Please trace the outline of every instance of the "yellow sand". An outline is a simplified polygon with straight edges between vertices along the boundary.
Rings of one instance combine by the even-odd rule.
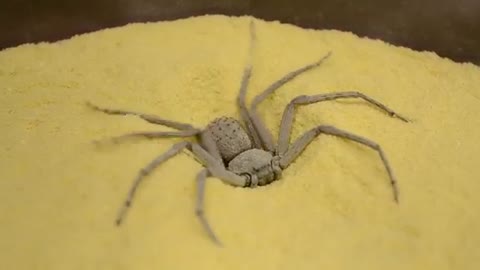
[[[398,178],[401,196],[399,206],[393,202],[388,178],[376,153],[365,147],[327,136],[317,139],[284,174],[282,180],[266,187],[251,189],[234,188],[212,178],[207,182],[206,209],[208,217],[225,246],[219,249],[207,237],[194,214],[195,176],[201,167],[187,151],[157,169],[141,188],[132,210],[121,228],[114,227],[115,216],[137,171],[178,139],[140,141],[98,148],[90,144],[93,140],[135,131],[168,129],[146,123],[134,117],[108,116],[88,109],[84,104],[87,99],[103,106],[141,111],[202,126],[220,115],[238,117],[235,100],[248,50],[248,17],[236,18],[210,16],[163,23],[136,24],[80,36],[53,44],[26,45],[0,52],[0,121],[2,128],[0,139],[0,269],[351,269],[480,269],[480,142],[480,68],[471,64],[458,64],[428,52],[417,52],[337,31],[312,31],[274,22],[256,21],[258,40],[254,55],[254,72],[248,98],[258,93],[286,72],[318,59],[331,49],[334,54],[325,64],[290,83],[262,104],[260,112],[276,135],[284,106],[296,95],[349,90],[358,90],[379,100],[413,120],[409,125],[389,117],[361,101],[328,102],[298,109],[293,137],[319,124],[332,124],[370,138],[382,145]]]

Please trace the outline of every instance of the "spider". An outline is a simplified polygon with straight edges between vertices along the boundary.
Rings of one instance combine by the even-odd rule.
[[[359,92],[354,91],[346,92],[336,92],[309,96],[301,95],[290,101],[284,110],[280,126],[278,141],[275,145],[271,134],[257,113],[257,106],[270,94],[296,77],[318,66],[331,56],[330,51],[319,60],[290,72],[283,76],[254,98],[249,109],[246,104],[246,91],[252,72],[251,60],[245,66],[237,99],[237,103],[243,123],[231,117],[219,117],[208,124],[206,128],[200,129],[188,124],[165,119],[152,115],[131,111],[103,108],[88,102],[88,106],[97,111],[112,115],[134,115],[148,122],[172,128],[177,131],[144,132],[130,133],[110,139],[115,142],[134,137],[157,138],[184,137],[196,137],[195,142],[184,141],[175,144],[167,151],[157,157],[139,171],[128,193],[127,197],[116,218],[116,226],[121,225],[128,210],[131,206],[137,190],[142,181],[159,165],[178,154],[184,149],[190,150],[200,161],[205,167],[196,175],[197,191],[197,196],[195,213],[211,240],[220,246],[221,243],[204,215],[204,195],[206,178],[212,176],[220,179],[225,183],[238,187],[254,187],[267,185],[281,178],[282,171],[288,167],[317,136],[324,134],[338,137],[364,145],[378,152],[388,174],[393,193],[394,200],[398,203],[398,191],[396,179],[382,148],[374,141],[334,127],[335,126],[320,125],[306,132],[289,146],[289,140],[296,106],[307,105],[326,101],[349,98],[359,98],[387,113],[407,123],[409,121],[381,103]],[[255,33],[255,28],[253,20],[250,24],[250,60],[256,38]]]

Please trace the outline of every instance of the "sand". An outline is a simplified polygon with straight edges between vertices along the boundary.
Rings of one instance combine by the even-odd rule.
[[[419,52],[337,31],[313,31],[275,22],[255,21],[258,40],[254,49],[253,62],[254,69],[248,96],[249,100],[285,73],[318,59],[330,51],[334,53],[324,64],[289,83],[260,105],[260,113],[273,133],[277,134],[283,108],[294,96],[353,90],[360,91],[384,103],[410,119],[411,123],[401,122],[358,100],[330,102],[299,108],[294,125],[292,140],[315,125],[330,124],[379,142],[387,154],[399,182],[400,204],[393,201],[387,175],[377,154],[368,148],[333,137],[321,136],[285,171],[281,180],[257,189],[233,188],[212,177],[207,182],[205,213],[224,245],[221,249],[211,242],[194,214],[196,194],[195,177],[201,167],[186,150],[156,170],[144,183],[124,224],[119,228],[114,226],[115,217],[138,170],[180,139],[141,140],[97,148],[91,141],[134,131],[163,130],[167,128],[146,123],[132,116],[112,116],[93,111],[84,105],[87,100],[102,106],[146,112],[201,127],[218,116],[240,117],[235,102],[243,68],[248,58],[250,17],[205,16],[170,22],[135,24],[74,37],[60,42],[23,45],[0,52],[0,120],[2,127],[0,138],[0,251],[0,269],[288,269],[479,269],[480,247],[480,143],[480,68],[472,64],[458,64],[429,52]]]

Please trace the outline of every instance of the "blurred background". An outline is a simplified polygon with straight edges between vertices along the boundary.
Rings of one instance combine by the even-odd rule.
[[[221,1],[207,0],[94,0],[73,1],[65,0],[0,0],[0,49],[11,47],[24,43],[64,39],[76,34],[89,32],[104,28],[124,25],[131,22],[138,22],[168,20],[208,14],[241,15],[250,15],[267,20],[277,20],[307,28],[326,29],[335,29],[352,32],[358,35],[381,40],[394,44],[409,47],[416,50],[434,51],[439,55],[460,62],[470,62],[480,65],[480,0],[313,0],[298,0],[294,1],[278,0],[225,0]]]

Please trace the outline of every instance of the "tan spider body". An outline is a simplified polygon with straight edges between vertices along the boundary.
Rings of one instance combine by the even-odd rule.
[[[193,143],[185,141],[173,145],[170,149],[153,160],[139,172],[120,211],[116,221],[117,225],[121,224],[127,211],[131,205],[138,186],[147,175],[162,163],[179,153],[185,148],[189,150],[201,161],[205,168],[197,174],[197,193],[196,214],[212,240],[220,244],[204,214],[203,206],[206,177],[212,176],[220,179],[224,182],[234,186],[245,187],[253,187],[266,185],[276,180],[280,179],[282,171],[288,167],[315,138],[321,134],[331,135],[362,144],[378,152],[388,174],[393,191],[394,200],[398,202],[398,191],[395,177],[383,151],[377,143],[365,138],[331,126],[320,125],[308,131],[290,145],[290,135],[296,106],[307,105],[332,100],[347,98],[357,98],[362,99],[392,116],[407,122],[407,120],[379,102],[361,93],[354,91],[330,93],[311,96],[302,95],[295,98],[285,107],[281,122],[278,140],[275,145],[272,135],[257,113],[257,106],[269,95],[279,88],[299,75],[318,66],[331,55],[329,53],[319,60],[286,74],[253,99],[251,106],[248,109],[245,100],[246,91],[251,74],[251,66],[247,65],[244,70],[237,102],[239,107],[242,121],[227,117],[221,117],[214,120],[204,129],[194,128],[192,125],[164,119],[156,116],[131,111],[107,109],[88,103],[91,108],[108,114],[119,115],[135,115],[149,122],[173,128],[178,131],[148,132],[141,132],[128,134],[113,138],[114,142],[133,137],[159,138],[178,137],[195,137],[198,141]],[[255,39],[254,22],[250,26],[251,41],[250,56]]]
[[[217,148],[221,158],[228,170],[238,175],[247,178],[244,187],[253,187],[266,185],[280,178],[281,174],[281,170],[278,157],[276,158],[269,152],[261,149],[253,148],[253,143],[248,134],[244,129],[239,121],[233,118],[227,117],[222,117],[216,119],[209,124],[205,130],[206,136],[211,136]]]

